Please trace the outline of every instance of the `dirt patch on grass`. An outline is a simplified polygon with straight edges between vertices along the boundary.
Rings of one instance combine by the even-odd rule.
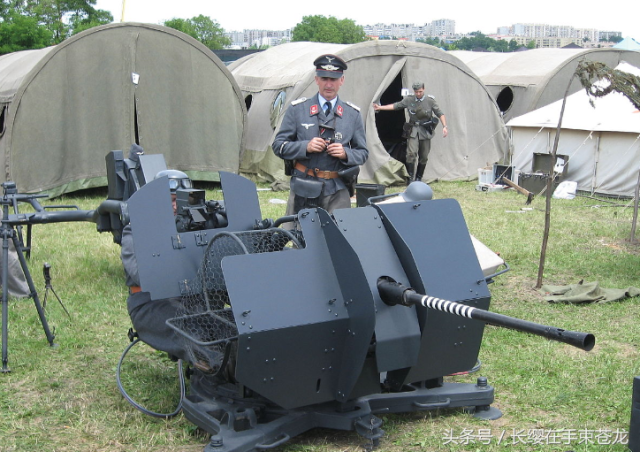
[[[600,245],[609,249],[617,253],[626,253],[634,255],[640,255],[640,241],[636,240],[631,242],[629,238],[619,240],[603,239],[605,238],[599,240]]]

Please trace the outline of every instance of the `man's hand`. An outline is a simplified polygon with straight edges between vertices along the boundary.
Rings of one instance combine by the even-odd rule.
[[[325,140],[319,137],[313,137],[315,138],[311,139],[307,145],[307,152],[310,153],[320,153],[324,151],[327,147]]]
[[[373,103],[373,105],[374,111],[378,112],[379,111],[393,111],[394,109],[394,104],[381,105],[376,103]]]
[[[347,159],[347,155],[342,144],[340,143],[331,143],[333,144],[329,144],[327,148],[327,152],[330,156],[343,160]]]

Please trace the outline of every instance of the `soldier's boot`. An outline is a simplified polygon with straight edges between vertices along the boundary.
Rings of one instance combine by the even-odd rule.
[[[421,181],[426,167],[426,164],[418,164],[417,167],[415,176],[415,180],[417,181]]]
[[[414,170],[413,172],[414,167],[413,164],[404,163],[409,176],[406,182],[407,186],[408,185],[414,180]]]

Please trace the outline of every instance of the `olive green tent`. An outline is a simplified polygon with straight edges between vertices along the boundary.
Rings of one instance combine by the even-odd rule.
[[[546,48],[507,53],[489,52],[455,51],[450,52],[469,66],[482,81],[496,100],[503,114],[505,122],[535,110],[563,98],[570,80],[579,62],[584,59],[601,62],[610,67],[615,67],[623,61],[640,68],[640,52],[621,49],[576,49]],[[582,87],[578,79],[574,77],[568,94],[578,92]]]
[[[113,150],[123,150],[126,158],[132,143],[140,144],[147,154],[164,154],[168,167],[187,171],[195,180],[217,180],[219,170],[238,172],[243,146],[246,112],[242,94],[227,68],[209,49],[191,37],[170,28],[150,24],[122,23],[93,28],[77,35],[54,47],[0,56],[0,163],[6,180],[15,181],[19,191],[25,193],[46,192],[57,195],[79,189],[106,185],[105,155]]]
[[[403,89],[410,92],[413,81],[424,81],[427,94],[434,95],[447,118],[449,136],[443,139],[440,125],[433,140],[431,154],[425,175],[426,180],[451,180],[477,177],[477,168],[502,160],[507,151],[507,131],[496,104],[482,82],[457,58],[435,47],[419,43],[399,41],[371,41],[352,45],[299,42],[280,45],[245,57],[231,64],[229,68],[244,94],[248,112],[246,148],[240,171],[264,180],[272,181],[284,179],[283,162],[273,155],[271,145],[287,107],[294,99],[313,96],[317,91],[313,62],[317,56],[326,53],[337,54],[348,63],[344,84],[340,90],[340,97],[359,106],[365,123],[369,159],[362,168],[358,181],[362,183],[373,183],[387,186],[402,181],[406,172],[402,163],[390,156],[401,141],[402,125],[405,121],[405,111],[374,113],[372,102],[390,103],[402,99]]]

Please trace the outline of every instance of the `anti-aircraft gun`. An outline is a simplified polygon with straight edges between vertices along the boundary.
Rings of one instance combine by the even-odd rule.
[[[2,373],[9,372],[7,339],[8,335],[8,293],[9,243],[12,243],[16,252],[11,256],[17,256],[28,287],[30,296],[33,300],[49,344],[54,347],[54,335],[49,328],[44,311],[31,277],[26,260],[30,254],[32,225],[67,222],[88,222],[95,223],[98,232],[112,232],[115,243],[120,243],[123,229],[129,221],[127,203],[128,198],[149,181],[154,179],[159,172],[167,168],[162,154],[145,155],[141,147],[133,144],[129,152],[129,158],[125,158],[121,150],[110,151],[105,157],[108,182],[108,199],[102,202],[95,210],[80,210],[77,206],[61,205],[42,206],[38,198],[48,198],[46,194],[21,194],[13,181],[2,182],[2,192],[0,196],[2,207],[2,219],[0,231],[3,239],[2,270]],[[224,204],[204,201],[204,190],[180,190],[179,196],[182,207],[176,219],[186,230],[194,230],[217,227],[225,222]],[[19,204],[31,204],[31,212],[20,212]],[[50,286],[50,277],[49,268],[44,268],[45,279]],[[26,226],[26,235],[22,232]]]
[[[485,419],[499,417],[499,411],[492,406],[495,391],[482,377],[474,384],[444,382],[444,376],[471,369],[476,365],[485,322],[532,333],[588,350],[596,344],[593,335],[523,321],[488,311],[491,296],[487,285],[495,275],[483,275],[459,203],[451,199],[374,204],[366,207],[338,210],[331,215],[321,209],[302,210],[298,215],[273,221],[262,220],[255,185],[241,176],[220,172],[226,221],[214,228],[178,231],[168,203],[168,192],[161,180],[148,182],[127,201],[142,289],[154,299],[181,297],[184,311],[167,321],[185,348],[193,367],[189,391],[181,405],[187,419],[212,435],[205,451],[244,452],[274,448],[314,426],[355,431],[375,444],[382,435],[381,421],[375,414],[466,407]]]

